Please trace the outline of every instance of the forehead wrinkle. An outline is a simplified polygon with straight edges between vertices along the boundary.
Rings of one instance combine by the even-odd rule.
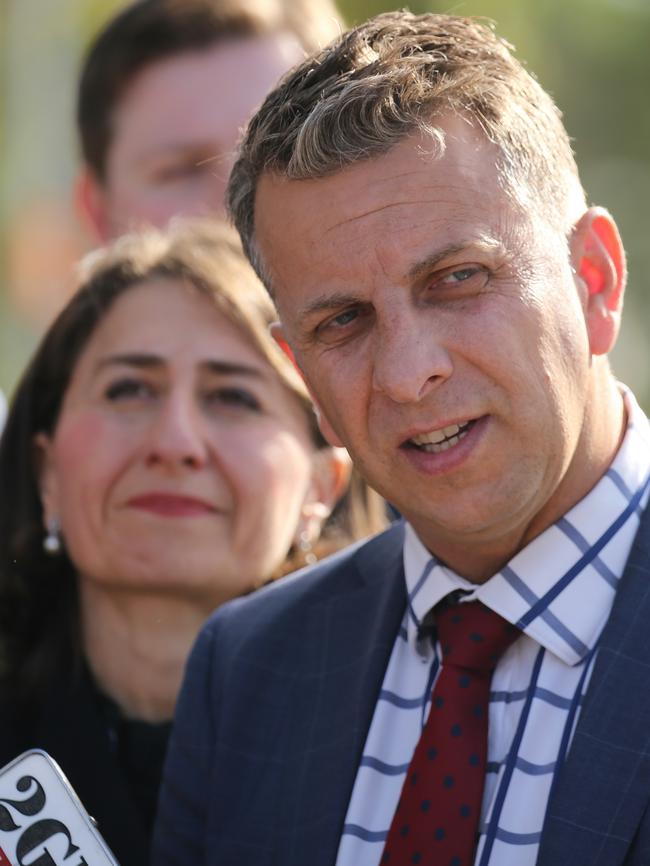
[[[367,217],[392,209],[410,205],[415,205],[430,204],[434,203],[433,199],[414,199],[406,198],[401,200],[391,201],[350,217],[344,219],[330,226],[325,232],[325,235],[343,226],[352,224]],[[445,201],[442,199],[436,199],[435,203]]]
[[[434,207],[444,205],[464,207],[453,194],[456,189],[462,193],[464,189],[462,185],[456,185],[444,186],[438,183],[423,184],[419,189],[420,197],[416,198],[409,197],[390,201],[367,210],[359,214],[340,220],[325,230],[325,235],[343,226],[348,226],[367,217],[393,209],[406,206],[412,206],[416,207],[430,205]],[[391,176],[390,181],[397,180],[401,177],[417,174],[416,172],[406,172],[399,175]],[[444,190],[443,194],[435,196],[434,192]],[[427,197],[423,194],[430,191],[432,193],[431,197]],[[432,215],[432,219],[435,219],[435,210]]]

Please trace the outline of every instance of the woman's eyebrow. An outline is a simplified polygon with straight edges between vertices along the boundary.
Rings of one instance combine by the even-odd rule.
[[[130,366],[142,369],[160,368],[166,365],[167,361],[162,357],[154,354],[144,353],[133,353],[129,352],[107,356],[99,360],[96,365],[96,371],[112,366]],[[207,359],[200,362],[199,366],[212,373],[223,375],[242,375],[261,379],[265,377],[264,371],[256,366],[219,359]]]
[[[132,366],[140,368],[150,368],[163,366],[165,362],[162,357],[154,354],[146,353],[128,353],[110,355],[100,359],[95,366],[96,372],[106,367],[118,365],[127,366]]]

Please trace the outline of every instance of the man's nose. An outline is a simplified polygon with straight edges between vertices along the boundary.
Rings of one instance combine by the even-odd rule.
[[[152,465],[184,466],[194,468],[204,466],[207,459],[208,451],[199,410],[191,399],[182,395],[170,395],[161,406],[150,428],[147,446],[147,464]]]
[[[412,309],[408,314],[393,315],[390,321],[378,329],[373,361],[373,388],[397,403],[418,402],[449,378],[453,371],[452,359],[440,335],[424,313]]]

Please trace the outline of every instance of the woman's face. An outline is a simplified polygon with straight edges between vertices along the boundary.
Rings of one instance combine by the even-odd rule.
[[[53,437],[37,436],[42,455],[40,479],[45,516],[60,519],[65,546],[81,577],[114,588],[192,596],[213,606],[246,590],[281,564],[294,538],[303,507],[318,499],[314,470],[315,455],[303,407],[283,385],[271,366],[207,298],[173,280],[161,279],[140,284],[120,296],[93,333],[73,372]]]

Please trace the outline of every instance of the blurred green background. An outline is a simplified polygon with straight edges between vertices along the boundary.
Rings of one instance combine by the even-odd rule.
[[[438,11],[483,16],[496,21],[497,31],[517,47],[518,54],[557,100],[574,143],[589,202],[606,205],[618,220],[627,250],[630,276],[623,332],[613,358],[614,370],[634,389],[646,408],[650,408],[650,351],[645,331],[650,318],[650,271],[643,262],[650,239],[650,98],[650,0],[470,0],[455,3],[430,1],[410,3],[412,11]],[[10,392],[38,336],[69,291],[70,264],[89,244],[72,214],[71,193],[77,154],[73,121],[74,90],[80,59],[89,37],[124,0],[0,0],[0,388]],[[340,0],[339,7],[349,24],[395,6],[381,0]]]

